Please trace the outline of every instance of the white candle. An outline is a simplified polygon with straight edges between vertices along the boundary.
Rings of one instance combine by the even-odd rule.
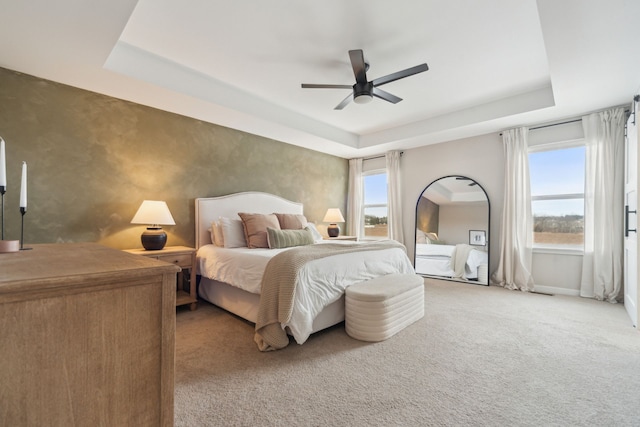
[[[6,174],[6,167],[5,146],[5,142],[0,136],[0,187],[5,187],[5,190],[7,185]]]
[[[22,168],[22,176],[20,192],[20,208],[25,208],[26,210],[27,204],[27,166],[26,162],[23,161]]]

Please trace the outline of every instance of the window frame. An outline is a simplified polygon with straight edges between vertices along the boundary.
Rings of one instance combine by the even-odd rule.
[[[528,155],[535,153],[561,150],[586,146],[586,142],[584,138],[578,138],[557,142],[536,144],[528,147]],[[584,240],[581,246],[577,245],[574,247],[567,247],[539,244],[532,242],[532,247],[533,253],[561,254],[566,255],[584,255]],[[530,201],[531,205],[534,201],[557,200],[569,200],[582,199],[584,204],[585,197],[584,186],[582,193],[573,193],[561,194],[530,196]],[[586,170],[585,172],[584,182],[586,182]],[[531,182],[531,172],[529,172],[529,178]],[[532,210],[532,220],[533,218],[533,208]]]
[[[386,175],[386,181],[388,187],[388,172],[386,168],[377,168],[362,172],[362,197],[361,214],[362,222],[360,226],[361,232],[361,236],[360,240],[374,241],[377,240],[384,240],[389,238],[388,227],[387,230],[387,235],[378,237],[368,236],[365,235],[365,212],[366,208],[386,207],[387,211],[387,219],[388,219],[388,191],[386,197],[386,201],[387,203],[383,204],[378,203],[372,204],[366,204],[365,196],[366,188],[365,181],[365,177],[375,175]]]

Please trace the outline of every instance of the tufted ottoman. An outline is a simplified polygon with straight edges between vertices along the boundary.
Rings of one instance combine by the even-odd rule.
[[[424,316],[424,282],[422,277],[414,274],[392,274],[379,277],[347,287],[345,299],[345,328],[348,335],[354,338],[365,341],[381,341],[390,337]]]

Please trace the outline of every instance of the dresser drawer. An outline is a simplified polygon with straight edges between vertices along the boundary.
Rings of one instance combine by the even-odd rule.
[[[192,267],[192,254],[168,254],[166,255],[159,255],[153,258],[159,259],[158,260],[170,263],[177,265],[181,267]]]

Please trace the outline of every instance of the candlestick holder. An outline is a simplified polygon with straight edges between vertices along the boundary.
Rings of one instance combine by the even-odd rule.
[[[26,207],[20,207],[21,217],[21,231],[20,246],[20,250],[29,250],[32,248],[25,248],[24,245],[24,215],[25,215],[27,211]]]
[[[4,253],[17,252],[19,249],[19,241],[15,240],[4,240],[4,196],[6,192],[6,186],[0,186],[0,201],[1,205],[0,212],[2,215],[1,223],[0,226],[1,230],[0,249],[0,253]]]
[[[4,240],[4,228],[5,230],[4,223],[4,196],[6,192],[6,187],[4,186],[0,186],[0,203],[2,204],[0,214],[1,212],[2,217],[1,222],[1,235],[0,240]]]

